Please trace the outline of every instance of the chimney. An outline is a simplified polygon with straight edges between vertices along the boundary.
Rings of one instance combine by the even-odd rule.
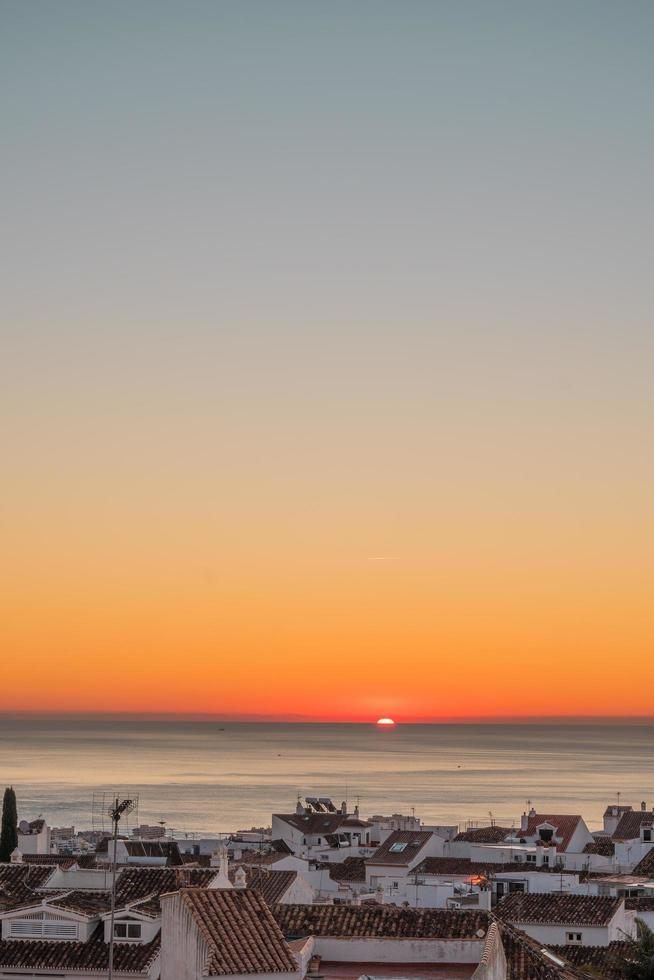
[[[218,874],[209,887],[219,889],[231,888],[233,887],[229,879],[228,870],[228,852],[226,847],[221,844],[217,850],[212,854],[210,863],[212,868],[218,867]]]
[[[646,812],[647,810],[647,808],[646,801],[642,801],[641,804],[641,811]]]
[[[243,867],[239,867],[235,874],[235,881],[234,886],[238,889],[242,889],[246,888],[247,882],[247,878],[246,873]]]
[[[296,806],[296,815],[304,816],[305,812],[305,808],[302,803],[299,797]]]
[[[526,832],[528,828],[528,824],[529,818],[526,812],[523,812],[521,819],[520,829],[522,832]]]
[[[359,817],[359,808],[358,804],[356,804],[354,810],[354,817],[358,819]]]
[[[347,815],[347,805],[345,800],[341,804],[341,814],[343,815]]]

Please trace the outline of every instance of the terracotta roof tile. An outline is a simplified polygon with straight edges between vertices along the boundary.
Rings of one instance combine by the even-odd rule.
[[[373,905],[357,906],[335,905],[275,905],[272,912],[286,938],[297,938],[310,935],[339,937],[430,938],[474,939],[479,930],[486,931],[489,924],[488,914],[482,911],[467,911],[436,909],[415,909]]]
[[[46,865],[52,867],[61,867],[65,869],[73,866],[78,863],[78,857],[70,855],[36,855],[38,854],[31,855],[27,854],[22,856],[22,863],[32,865]]]
[[[654,911],[654,895],[642,895],[635,898],[629,898],[625,899],[625,905],[627,909],[637,911],[635,912],[650,911]]]
[[[104,925],[99,925],[88,942],[77,942],[38,940],[0,940],[0,965],[1,969],[83,972],[108,971],[109,945],[104,942]],[[147,975],[151,965],[159,955],[160,937],[158,933],[154,940],[147,944],[135,943],[117,943],[114,949],[114,968],[116,973],[140,973]]]
[[[497,917],[518,925],[530,923],[600,926],[605,925],[612,919],[620,906],[621,900],[617,898],[563,894],[559,893],[541,894],[515,893],[504,898],[496,908]]]
[[[72,890],[58,897],[51,898],[45,893],[40,893],[40,898],[46,900],[48,905],[65,910],[72,911],[93,918],[98,916],[109,910],[111,902],[109,891],[99,892],[80,890]]]
[[[550,947],[552,952],[558,956],[565,957],[569,962],[578,967],[608,980],[622,980],[624,973],[621,964],[621,959],[629,951],[629,944],[625,942],[612,942],[607,947],[587,946],[556,946]]]
[[[454,841],[465,841],[473,843],[497,843],[501,842],[507,837],[515,833],[513,828],[502,827],[493,825],[492,826],[470,829],[459,833],[454,837]]]
[[[323,865],[323,869],[328,869],[329,873],[329,877],[333,880],[344,882],[365,882],[366,876],[365,859],[358,857],[348,857],[342,862],[333,862]]]
[[[121,871],[117,880],[116,891],[116,902],[117,908],[156,893],[161,894],[168,892],[175,891],[184,886],[197,887],[206,887],[216,875],[217,869],[190,868],[142,867],[131,866],[125,868]]]
[[[643,824],[648,825],[654,824],[654,811],[633,810],[624,813],[620,819],[612,837],[618,840],[632,840],[640,837],[640,829]]]
[[[558,874],[562,873],[544,865],[539,866],[525,861],[499,862],[488,862],[474,861],[464,858],[434,857],[426,857],[410,874],[427,875],[437,875],[490,876],[502,873],[553,873]],[[571,874],[579,872],[565,871],[563,873]]]
[[[306,814],[276,814],[275,816],[292,826],[311,836],[335,833],[341,828],[350,830],[368,828],[372,826],[369,822],[348,815],[325,813],[312,813]]]
[[[557,964],[546,955],[541,944],[506,922],[498,921],[502,943],[507,963],[507,980],[570,980],[580,976],[577,970],[566,963],[562,965]]]
[[[434,835],[429,831],[394,831],[389,836],[366,862],[369,865],[385,865],[394,864],[400,866],[406,866],[417,856]]]
[[[25,902],[34,896],[35,891],[45,883],[54,871],[54,866],[34,865],[18,863],[12,864],[0,864],[0,910]]]
[[[654,877],[654,848],[651,848],[647,853],[635,867],[633,870],[633,874],[638,875],[646,875]]]
[[[612,838],[605,836],[601,836],[596,838],[593,842],[585,845],[583,853],[591,854],[595,854],[608,857],[613,856],[615,852],[615,844]]]
[[[276,870],[267,868],[263,869],[252,867],[243,867],[246,874],[246,886],[259,892],[265,900],[266,904],[271,905],[280,901],[297,878],[297,872],[292,870],[288,871]],[[234,881],[236,872],[230,869],[230,880]]]
[[[192,889],[180,890],[181,899],[189,910],[209,948],[209,956],[205,968],[208,975],[218,975],[297,972],[297,965],[283,936],[261,895],[249,889]]]
[[[519,838],[538,837],[538,832],[537,828],[545,822],[555,827],[554,837],[562,838],[556,845],[558,851],[564,851],[568,849],[573,835],[583,818],[579,815],[561,815],[536,813],[528,817],[527,830],[515,829],[515,836]]]

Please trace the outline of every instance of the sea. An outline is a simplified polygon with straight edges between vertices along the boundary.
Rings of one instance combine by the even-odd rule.
[[[43,815],[51,826],[106,829],[108,802],[116,794],[138,799],[138,809],[129,818],[133,825],[161,823],[176,837],[208,836],[269,825],[272,812],[293,812],[299,795],[331,797],[338,807],[345,799],[351,811],[358,801],[361,815],[414,813],[427,824],[515,824],[530,800],[539,812],[583,814],[592,830],[601,826],[603,809],[610,803],[654,804],[654,724],[574,723],[396,725],[388,730],[365,724],[270,723],[170,719],[0,716],[0,787],[14,785],[21,820]]]

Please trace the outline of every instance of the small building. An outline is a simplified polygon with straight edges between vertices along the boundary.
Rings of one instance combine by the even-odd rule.
[[[399,889],[400,879],[405,877],[427,857],[443,856],[444,839],[429,831],[396,831],[389,835],[377,850],[366,861],[366,879],[370,889],[381,888]]]
[[[161,980],[201,980],[208,977],[223,977],[244,978],[254,976],[276,980],[300,980],[299,966],[264,900],[258,892],[248,889],[202,889],[184,888],[179,891],[162,896],[162,935]]]
[[[272,814],[272,839],[283,841],[294,855],[305,858],[323,861],[341,861],[347,856],[360,856],[362,848],[370,848],[372,824],[360,818],[356,807],[354,814],[348,814],[344,803],[339,811],[334,808],[317,810],[308,800],[305,806],[298,800],[295,813],[279,814]]]
[[[21,854],[48,855],[51,849],[50,830],[44,818],[40,817],[33,821],[21,820],[18,826],[17,833],[17,847]]]
[[[634,933],[634,915],[626,910],[624,900],[610,897],[583,896],[553,893],[549,894],[512,894],[501,901],[495,909],[498,917],[525,932],[533,938],[547,946],[583,945],[606,946]]]

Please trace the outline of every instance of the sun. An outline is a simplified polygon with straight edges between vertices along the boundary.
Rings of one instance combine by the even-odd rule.
[[[376,725],[383,728],[391,728],[395,726],[395,721],[388,717],[382,717],[377,720]]]

